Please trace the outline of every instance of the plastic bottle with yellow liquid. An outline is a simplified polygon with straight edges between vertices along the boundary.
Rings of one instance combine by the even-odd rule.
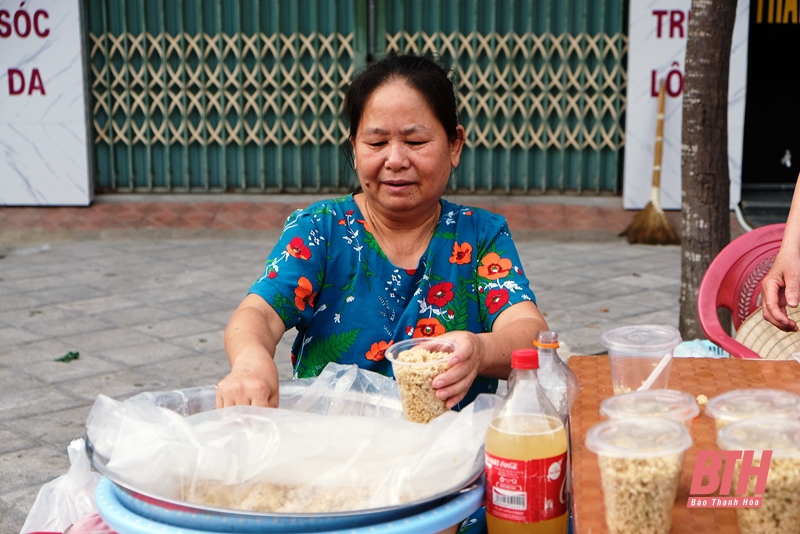
[[[539,365],[537,350],[531,349],[517,349],[512,354],[512,375],[509,379],[509,391],[505,401],[493,419],[487,432],[485,447],[486,491],[486,517],[489,534],[566,534],[568,525],[567,464],[567,434],[559,413],[550,402],[539,384],[537,373]]]

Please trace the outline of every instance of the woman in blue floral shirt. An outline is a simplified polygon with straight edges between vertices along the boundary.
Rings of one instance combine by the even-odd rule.
[[[218,407],[238,405],[278,406],[278,374],[273,359],[277,343],[289,327],[299,330],[291,353],[296,377],[317,376],[328,362],[352,364],[391,376],[391,368],[383,353],[390,344],[414,337],[442,336],[458,344],[446,372],[433,379],[437,394],[450,407],[469,402],[479,393],[496,391],[498,378],[508,378],[512,349],[531,346],[537,331],[548,328],[538,309],[504,218],[480,209],[459,206],[441,198],[453,170],[458,166],[464,141],[464,128],[458,125],[454,90],[445,70],[431,60],[413,55],[389,56],[367,67],[349,86],[345,99],[355,169],[361,186],[358,193],[312,205],[289,216],[282,235],[268,259],[264,273],[232,316],[225,334],[225,346],[233,370],[218,385]]]

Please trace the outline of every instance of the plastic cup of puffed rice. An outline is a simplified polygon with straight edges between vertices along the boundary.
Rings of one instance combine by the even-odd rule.
[[[636,417],[661,417],[674,420],[682,423],[690,429],[694,418],[699,415],[700,409],[695,398],[690,394],[674,390],[645,390],[616,395],[605,399],[601,402],[600,415],[608,419],[618,419]]]
[[[772,451],[766,484],[758,494],[764,495],[760,507],[742,507],[736,509],[740,534],[751,534],[769,532],[800,532],[800,421],[777,418],[762,417],[739,420],[726,425],[718,431],[717,444],[721,450],[753,451],[752,467],[760,466],[764,451]],[[763,483],[762,477],[748,476],[746,497],[756,496],[759,483]],[[739,476],[742,465],[742,459],[736,461],[730,493],[739,496]]]
[[[790,392],[777,389],[761,388],[753,388],[749,389],[740,389],[729,391],[711,398],[706,405],[706,414],[714,419],[718,430],[730,423],[740,420],[756,417],[769,417],[795,419],[800,419],[800,396]]]
[[[671,419],[647,417],[618,419],[601,422],[591,428],[586,437],[586,447],[598,455],[608,531],[612,534],[631,534],[645,532],[656,534],[669,534],[672,522],[672,514],[686,450],[691,446],[692,440],[685,425]]]
[[[434,338],[415,338],[391,344],[385,351],[385,358],[391,362],[393,373],[397,382],[405,419],[413,422],[428,423],[440,415],[448,411],[445,401],[437,398],[433,386],[434,378],[448,369],[447,360],[456,347],[455,343]]]

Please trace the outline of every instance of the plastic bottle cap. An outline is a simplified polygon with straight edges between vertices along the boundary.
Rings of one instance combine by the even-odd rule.
[[[539,368],[539,364],[538,351],[534,349],[517,349],[512,352],[511,365],[513,369],[520,369],[524,370],[537,369]]]

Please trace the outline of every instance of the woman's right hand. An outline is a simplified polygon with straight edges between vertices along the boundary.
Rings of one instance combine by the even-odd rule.
[[[216,394],[216,404],[218,409],[233,406],[256,406],[277,408],[279,404],[279,393],[278,372],[273,359],[267,355],[260,355],[246,356],[242,355],[237,358],[230,373],[218,383]]]
[[[798,306],[800,298],[800,251],[795,251],[786,246],[786,251],[782,248],[770,270],[762,281],[762,296],[763,306],[762,311],[765,319],[782,330],[789,332],[798,330],[797,323],[788,317],[786,309],[787,305],[793,308]]]

